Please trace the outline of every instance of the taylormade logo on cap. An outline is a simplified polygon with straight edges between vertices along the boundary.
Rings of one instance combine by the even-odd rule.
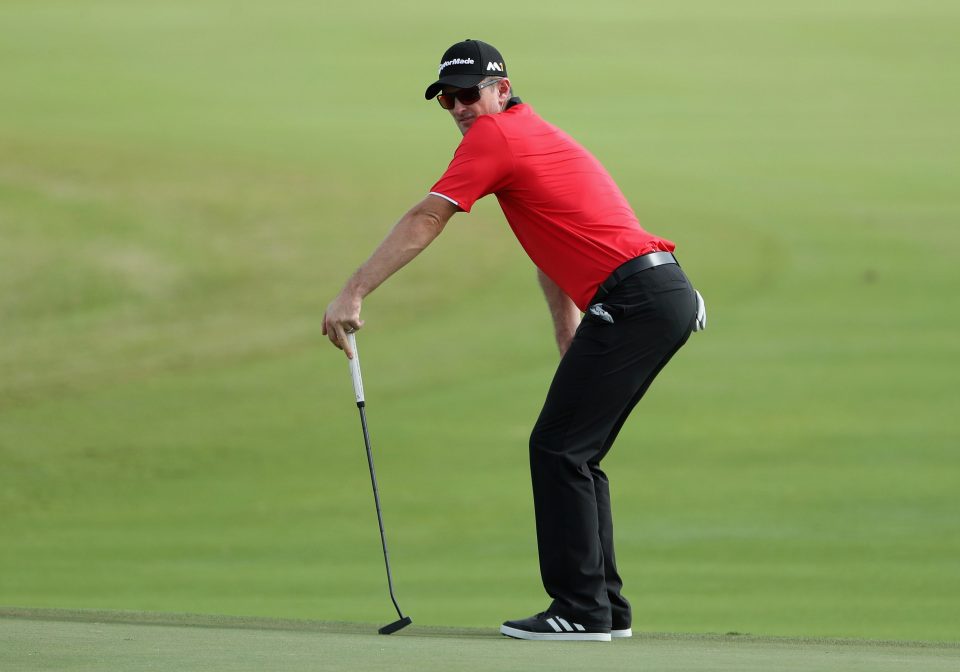
[[[494,71],[503,72],[503,63],[489,62],[487,65],[487,71]]]
[[[440,64],[438,74],[442,73],[445,68],[451,65],[471,65],[476,62],[472,59],[468,58],[466,59],[457,58],[443,62]]]

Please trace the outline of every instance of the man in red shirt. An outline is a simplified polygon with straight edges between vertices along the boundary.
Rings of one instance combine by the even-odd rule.
[[[446,172],[423,200],[406,213],[328,307],[324,317],[324,333],[351,358],[346,333],[362,328],[361,300],[430,244],[456,212],[469,212],[477,199],[494,193],[513,232],[538,269],[539,280],[552,315],[561,361],[530,439],[530,458],[541,574],[545,590],[553,600],[547,610],[529,618],[503,623],[501,633],[522,639],[610,641],[611,637],[631,637],[631,607],[621,593],[622,582],[616,568],[608,479],[599,466],[629,414],[669,359],[705,321],[702,303],[673,256],[674,243],[645,232],[616,184],[596,158],[561,130],[549,124],[513,95],[503,58],[493,46],[473,39],[454,44],[441,58],[439,77],[424,93],[448,110],[464,136]]]

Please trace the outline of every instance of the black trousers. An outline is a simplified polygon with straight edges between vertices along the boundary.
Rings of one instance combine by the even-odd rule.
[[[589,625],[627,627],[631,622],[630,603],[621,595],[622,583],[615,561],[609,483],[599,464],[609,451],[627,417],[665,365],[690,336],[696,315],[695,292],[679,266],[671,264],[644,270],[622,281],[601,303],[612,322],[588,311],[558,368],[530,440],[530,459],[541,575],[545,589],[554,600],[548,611]]]

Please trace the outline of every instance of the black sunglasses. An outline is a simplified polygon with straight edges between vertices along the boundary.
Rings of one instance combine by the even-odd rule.
[[[452,93],[441,93],[437,95],[437,99],[441,107],[446,110],[454,109],[455,101],[458,100],[464,105],[470,105],[476,103],[481,97],[480,90],[501,80],[495,80],[491,81],[471,87],[460,89]]]

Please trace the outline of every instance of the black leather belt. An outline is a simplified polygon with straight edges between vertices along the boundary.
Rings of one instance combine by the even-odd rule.
[[[602,302],[613,290],[618,284],[627,278],[640,272],[654,267],[669,264],[679,264],[673,254],[669,252],[653,252],[627,261],[614,270],[608,278],[602,283],[591,301],[591,305]]]

